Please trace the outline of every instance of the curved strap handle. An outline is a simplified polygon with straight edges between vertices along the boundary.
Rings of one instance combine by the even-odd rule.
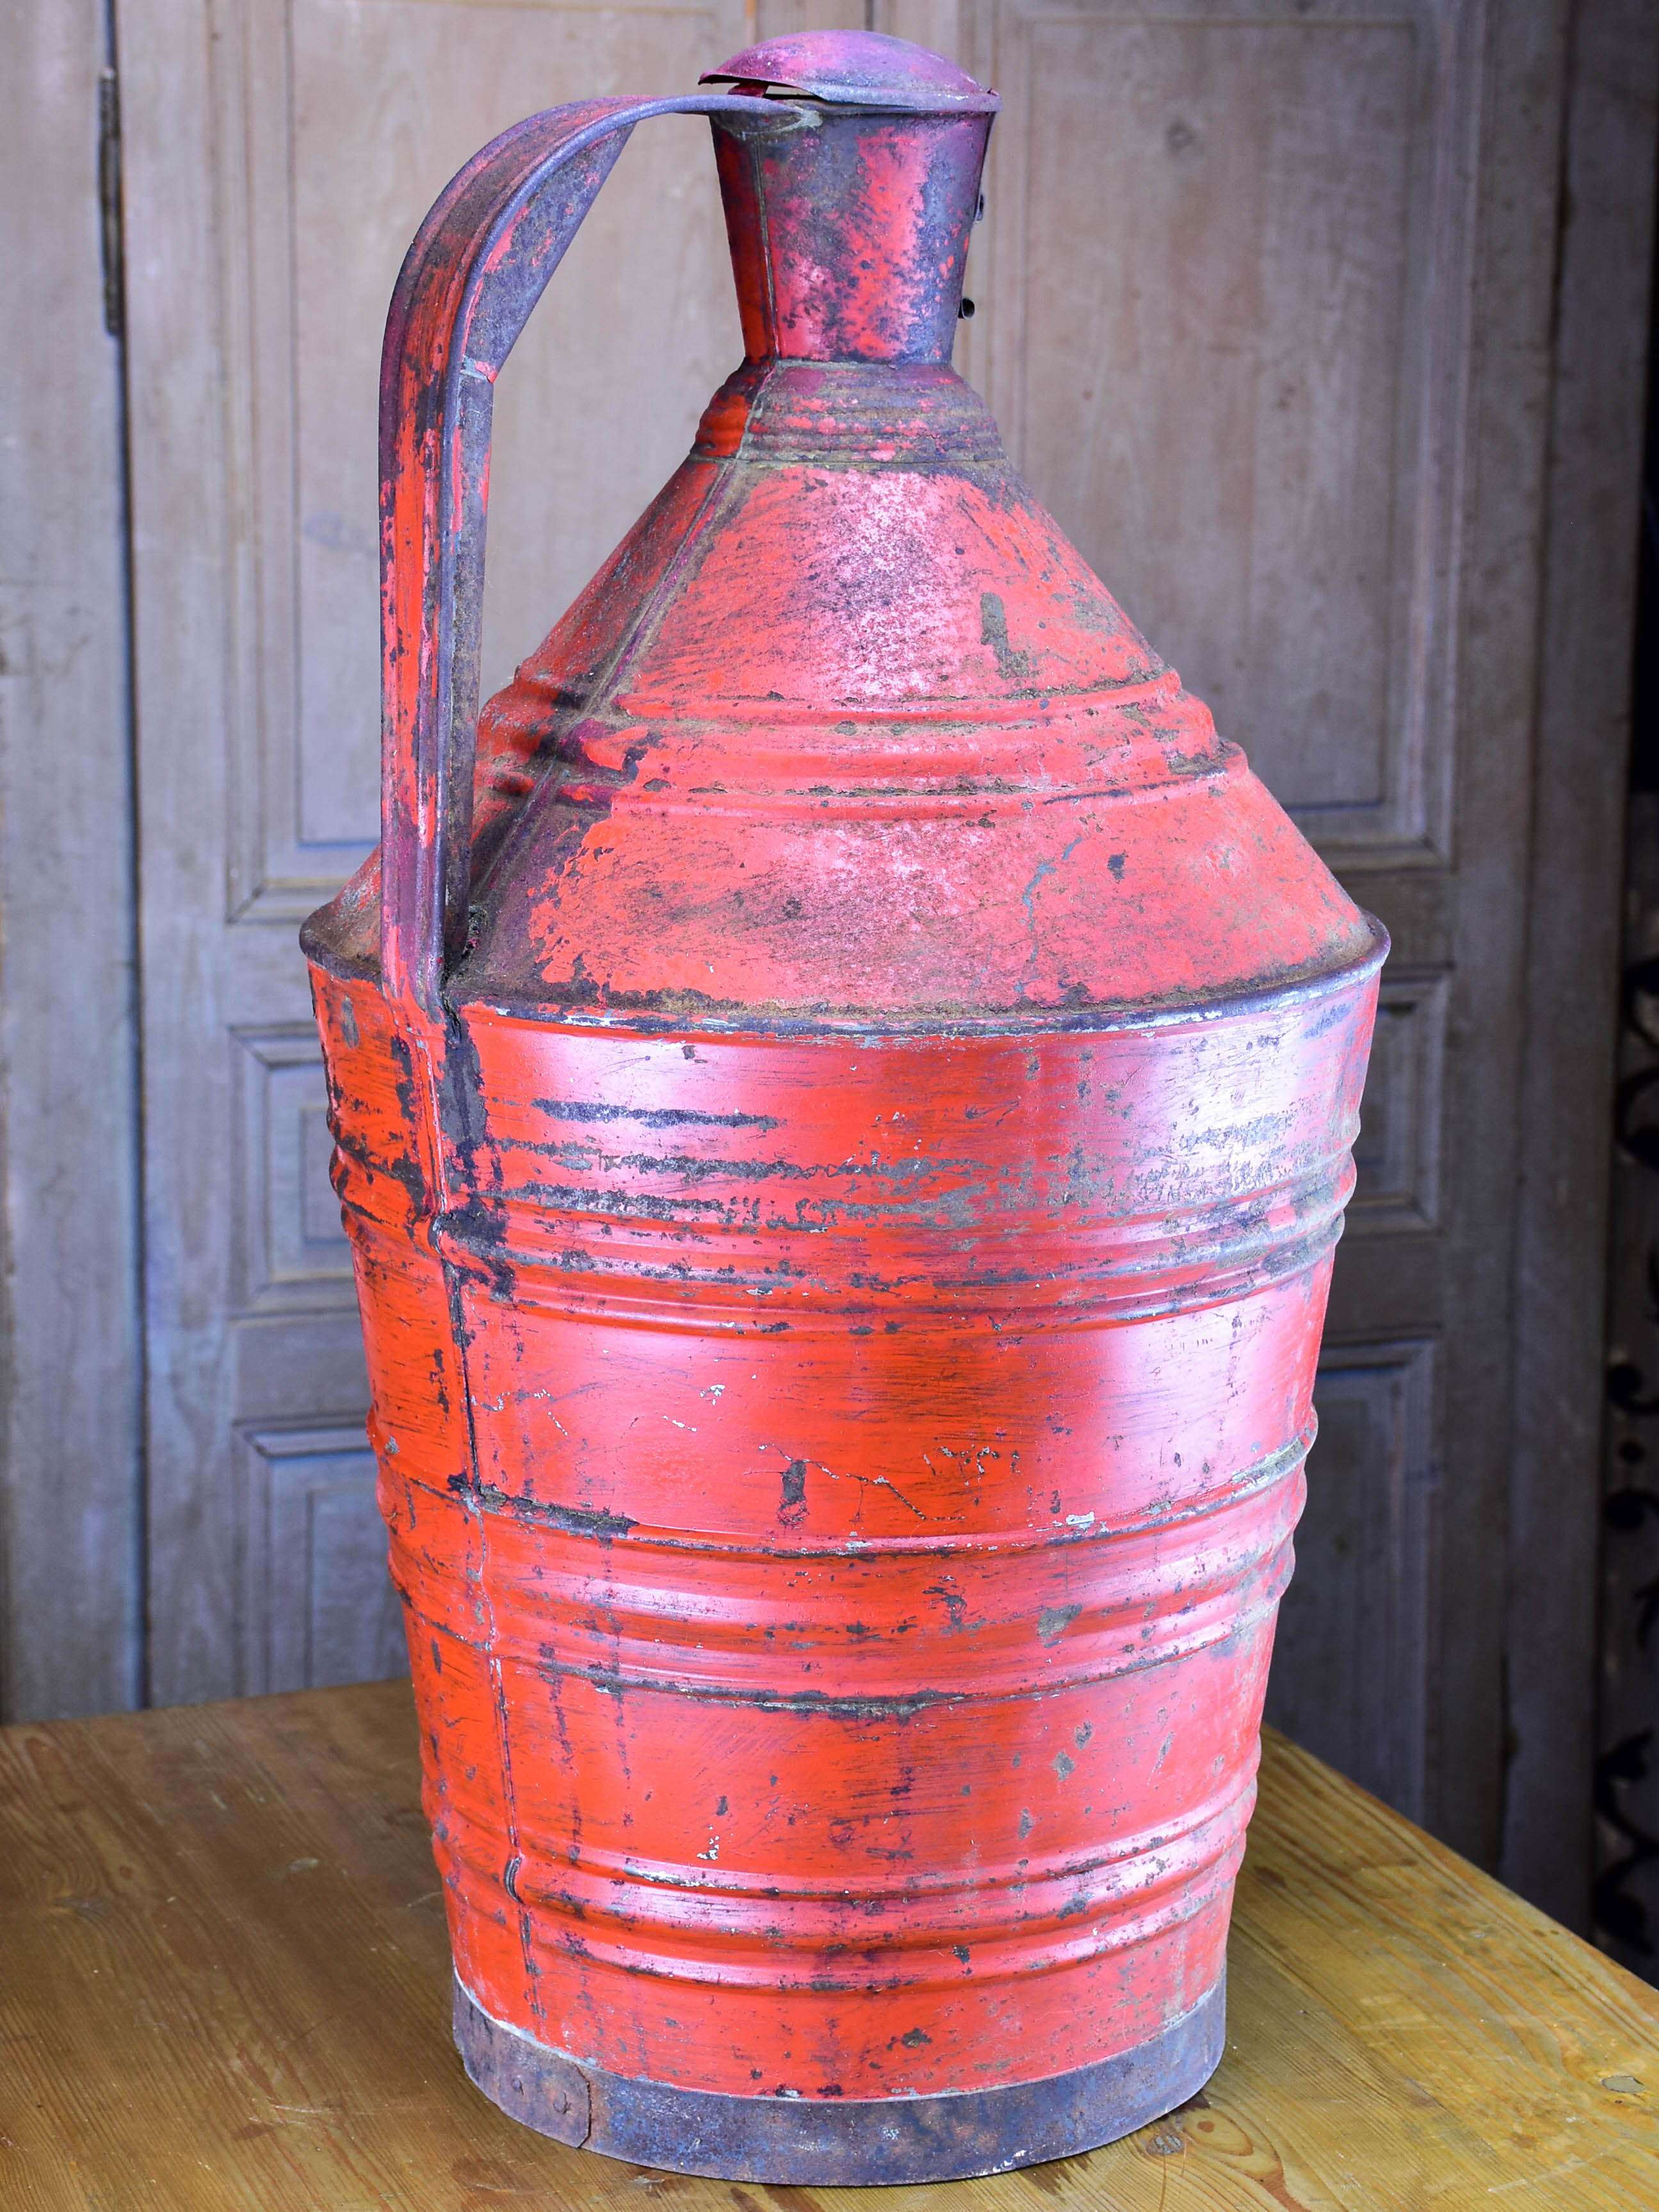
[[[495,379],[636,122],[662,113],[732,114],[788,127],[791,110],[743,94],[700,93],[656,100],[599,99],[553,109],[509,129],[464,167],[431,209],[406,257],[391,304],[382,354],[380,410],[382,641],[382,977],[391,1001],[441,1023],[445,957],[464,943],[470,887],[473,768],[478,702],[485,531]]]

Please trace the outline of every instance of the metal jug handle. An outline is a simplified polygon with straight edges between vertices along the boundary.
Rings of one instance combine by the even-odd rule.
[[[405,258],[389,310],[382,354],[380,410],[382,646],[381,978],[389,1000],[441,1024],[445,961],[464,945],[470,888],[473,770],[478,707],[484,552],[495,379],[636,122],[661,113],[740,114],[752,123],[764,106],[753,94],[703,92],[655,100],[597,99],[552,109],[499,136],[459,173],[430,210]]]

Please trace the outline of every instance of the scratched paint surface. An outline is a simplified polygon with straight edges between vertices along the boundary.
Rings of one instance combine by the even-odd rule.
[[[988,118],[821,110],[791,136],[714,118],[750,358],[713,401],[685,466],[429,789],[398,747],[441,603],[406,574],[396,503],[445,465],[411,392],[461,310],[441,225],[390,374],[388,906],[377,860],[307,931],[374,1390],[373,1435],[425,1738],[426,1784],[459,1979],[493,2018],[611,2075],[752,2099],[914,2098],[1067,2075],[1157,2037],[1216,1985],[1254,1779],[1261,1698],[1313,1426],[1310,1397],[1384,943],[1012,474],[988,416],[946,366]],[[441,867],[423,861],[462,775],[471,788],[466,921],[424,1000],[419,967],[442,937]]]

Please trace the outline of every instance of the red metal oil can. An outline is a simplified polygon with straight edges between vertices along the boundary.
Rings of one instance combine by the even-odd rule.
[[[592,101],[538,116],[494,142],[447,188],[412,246],[390,313],[382,389],[385,759],[381,851],[306,930],[374,1390],[371,1429],[409,1640],[466,2068],[506,2111],[561,2139],[659,2166],[774,2182],[888,2182],[988,2172],[1099,2145],[1194,2093],[1222,2051],[1225,1931],[1253,1790],[1263,1688],[1312,1431],[1310,1390],[1385,944],[1019,481],[980,401],[948,366],[994,98],[933,54],[875,36],[824,33],[755,47],[683,99]],[[507,690],[477,713],[477,660],[493,380],[631,126],[664,110],[710,115],[747,345],[678,473]]]

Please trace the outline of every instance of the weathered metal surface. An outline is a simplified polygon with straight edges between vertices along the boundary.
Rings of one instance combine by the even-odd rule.
[[[557,111],[487,149],[438,204],[400,280],[386,354],[386,890],[376,863],[307,927],[373,1381],[382,1498],[404,1595],[457,1974],[476,2014],[626,2094],[614,2108],[657,2115],[649,2157],[688,2166],[711,2100],[755,2107],[731,2172],[864,2180],[961,2172],[1094,2144],[1191,2092],[1185,2021],[1214,2017],[1271,1641],[1312,1426],[1310,1393],[1384,944],[1011,471],[990,417],[947,365],[990,100],[938,58],[870,40],[781,40],[726,65],[738,93]],[[712,109],[750,359],[713,400],[686,465],[472,733],[491,380],[631,121],[698,103]],[[892,2110],[945,2098],[945,2121],[893,2135]]]
[[[457,1980],[453,2004],[454,2036],[471,2078],[509,2115],[561,2142],[628,2160],[728,2179],[823,2185],[894,2184],[988,2175],[1067,2155],[1081,2144],[1111,2142],[1197,2093],[1223,2057],[1225,2023],[1224,1973],[1188,2012],[1131,2051],[1054,2078],[936,2096],[871,2100],[734,2096],[674,2088],[582,2067],[489,2017]]]

